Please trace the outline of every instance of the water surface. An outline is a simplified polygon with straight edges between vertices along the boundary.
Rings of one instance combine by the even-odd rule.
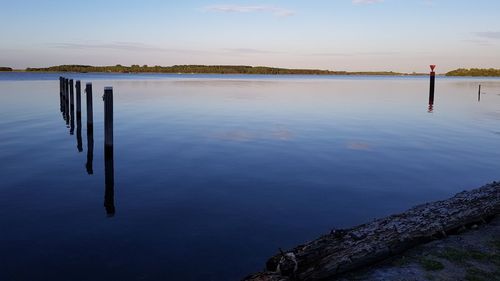
[[[499,178],[500,104],[500,80],[488,78],[438,78],[434,108],[428,108],[428,79],[424,77],[286,76],[124,74],[63,74],[67,77],[93,83],[94,117],[93,135],[89,138],[86,124],[85,93],[82,98],[82,124],[80,131],[64,121],[60,111],[58,73],[1,73],[0,81],[0,280],[237,280],[254,271],[262,269],[267,258],[280,248],[288,248],[315,238],[335,227],[348,227],[397,212],[427,201],[447,198],[460,191],[476,187]],[[106,85],[114,87],[114,172],[110,175],[114,180],[114,215],[108,214],[104,205],[106,189],[103,132],[103,89]],[[483,94],[478,102],[477,87],[482,84]]]

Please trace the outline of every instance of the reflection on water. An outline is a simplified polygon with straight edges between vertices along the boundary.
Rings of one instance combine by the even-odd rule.
[[[437,78],[436,102],[427,107],[434,113],[429,115],[422,106],[429,103],[429,78],[338,78],[296,78],[234,76],[230,79],[192,76],[143,79],[142,75],[117,79],[112,75],[94,80],[92,74],[68,75],[70,79],[92,82],[100,97],[105,86],[115,86],[115,146],[111,150],[104,147],[103,105],[92,107],[92,92],[88,84],[81,105],[76,84],[76,110],[71,110],[69,81],[60,81],[59,108],[69,128],[62,125],[57,106],[57,79],[43,81],[23,78],[18,81],[0,81],[0,160],[4,164],[0,170],[0,223],[1,227],[0,244],[0,280],[78,280],[238,280],[248,273],[261,269],[266,259],[280,247],[287,248],[317,237],[333,227],[347,227],[403,210],[420,203],[449,197],[455,193],[498,179],[500,164],[498,124],[500,117],[500,80]],[[76,143],[79,153],[75,151],[75,139],[67,134],[72,122],[76,128]],[[477,102],[478,83],[482,85],[481,102]],[[120,191],[114,194],[115,182]]]
[[[88,174],[91,175],[93,174],[93,162],[94,144],[93,129],[93,125],[87,125],[87,155],[85,167]]]
[[[114,216],[115,212],[114,197],[114,163],[113,150],[113,146],[105,146],[105,188],[104,205],[108,216]]]
[[[104,205],[107,215],[111,217],[115,215],[114,194],[114,163],[113,146],[106,145],[104,148],[105,170],[105,184]],[[87,126],[87,157],[85,166],[88,174],[93,176],[94,135],[93,130],[92,107],[93,109],[91,84],[87,84],[86,92],[87,96],[87,115],[89,116]],[[83,152],[81,114],[81,81],[76,81],[76,98],[77,110],[76,114],[77,134],[77,146],[78,152]],[[70,105],[70,134],[73,135],[74,131],[75,120],[74,95],[73,81],[71,78],[68,83],[69,87],[68,89],[62,82],[60,84],[60,99],[63,97],[62,93],[69,93]],[[65,81],[63,77],[59,81]]]

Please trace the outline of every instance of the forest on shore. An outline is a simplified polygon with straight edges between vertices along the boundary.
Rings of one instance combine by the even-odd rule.
[[[460,68],[446,73],[446,76],[468,76],[479,77],[477,76],[486,77],[500,77],[500,69],[489,68],[489,69],[472,68],[470,69]]]
[[[406,74],[389,71],[371,72],[358,72],[336,71],[313,69],[291,69],[259,66],[229,65],[185,65],[163,66],[132,65],[130,66],[117,65],[113,66],[99,66],[77,65],[62,65],[43,68],[27,68],[26,71],[35,72],[92,72],[123,73],[176,73],[189,74],[193,73],[198,74],[266,74],[277,75],[290,74],[313,75],[404,75]]]
[[[427,73],[404,73],[389,71],[362,71],[356,72],[313,69],[293,69],[258,66],[232,65],[185,65],[163,66],[134,65],[126,66],[120,64],[113,66],[68,65],[63,65],[38,68],[28,68],[24,71],[31,72],[64,72],[87,73],[158,73],[191,74],[256,74],[279,75],[361,75],[377,75],[394,76],[417,75],[427,75]],[[443,75],[451,77],[455,76],[460,77],[500,77],[500,69],[488,68],[460,68],[446,73]],[[10,67],[0,67],[1,72],[17,71]]]

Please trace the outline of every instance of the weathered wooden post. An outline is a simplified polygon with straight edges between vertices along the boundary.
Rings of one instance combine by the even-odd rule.
[[[105,142],[105,146],[108,147],[112,147],[113,145],[113,88],[111,87],[106,87],[105,86],[103,99],[104,103],[104,126]]]
[[[429,105],[433,105],[434,103],[435,84],[435,74],[434,70],[436,66],[437,65],[430,65],[431,70],[430,75],[430,84],[429,101]]]
[[[92,128],[92,132],[93,130],[93,108],[92,89],[92,83],[88,83],[87,82],[85,91],[86,95],[87,116],[87,128]]]
[[[66,120],[66,78],[63,77],[62,80],[62,111],[63,119]]]
[[[104,104],[104,118],[105,152],[105,192],[104,205],[108,216],[112,216],[115,214],[114,197],[114,168],[113,145],[113,87],[105,87],[104,92],[103,98]]]
[[[79,113],[81,118],[81,81],[79,80],[77,80],[75,85],[76,89],[76,106],[77,116],[77,118]]]
[[[69,79],[66,78],[65,81],[65,112],[66,124],[69,125],[69,117],[70,107],[69,90]]]
[[[73,79],[71,79],[69,80],[70,94],[70,113],[71,117],[70,124],[70,134],[72,135],[74,134],[75,122],[75,118],[74,99],[74,86]]]
[[[481,96],[481,84],[479,84],[478,95],[478,102],[480,102]]]
[[[60,93],[60,111],[63,112],[63,97],[62,99],[63,91],[63,84],[62,79],[63,79],[60,75],[59,79]]]

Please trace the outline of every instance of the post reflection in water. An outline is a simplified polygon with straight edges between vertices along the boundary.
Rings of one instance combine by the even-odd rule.
[[[81,126],[81,98],[81,81],[77,80],[75,85],[76,89],[76,111],[77,131],[77,148],[79,152],[82,152],[83,150]]]
[[[112,96],[105,105],[105,112],[108,112],[106,119],[107,129],[105,133],[107,142],[104,147],[105,173],[105,181],[104,204],[106,212],[109,217],[113,217],[115,213],[114,194],[114,162],[112,136]],[[60,77],[60,107],[67,125],[70,123],[70,134],[73,135],[75,127],[75,106],[73,86],[73,80]],[[85,166],[88,174],[93,175],[94,132],[93,123],[92,96],[92,85],[88,83],[85,90],[87,97],[87,158]],[[76,80],[76,122],[77,148],[79,152],[83,152],[82,129],[81,102],[81,82]],[[112,95],[112,89],[111,93],[107,93]]]
[[[87,161],[85,165],[87,173],[90,175],[94,174],[93,173],[93,160],[94,144],[93,129],[93,125],[91,125],[87,124]]]
[[[114,165],[113,146],[105,146],[105,186],[104,205],[107,215],[111,217],[115,215],[114,194]]]
[[[482,101],[481,100],[481,84],[479,85],[478,94],[478,102]]]
[[[82,138],[81,117],[81,112],[77,112],[77,146],[78,152],[82,152],[83,150]]]

